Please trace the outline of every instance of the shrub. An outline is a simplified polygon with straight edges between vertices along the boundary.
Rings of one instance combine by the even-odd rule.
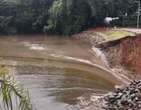
[[[32,105],[31,105],[29,96],[27,91],[26,91],[22,88],[19,87],[14,79],[8,74],[8,70],[4,67],[0,67],[0,98],[2,101],[0,103],[0,107],[4,110],[16,110],[14,109],[18,110],[16,109],[21,110],[32,110]]]

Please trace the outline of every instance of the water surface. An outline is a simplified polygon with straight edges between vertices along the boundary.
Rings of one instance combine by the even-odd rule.
[[[92,50],[90,45],[84,42],[76,40],[72,38],[65,38],[53,36],[51,37],[43,35],[20,36],[12,36],[6,37],[4,36],[0,38],[0,60],[1,60],[0,64],[8,66],[10,69],[11,73],[13,72],[16,78],[24,87],[29,89],[29,91],[33,105],[36,110],[75,110],[78,106],[78,98],[83,96],[90,95],[93,93],[98,94],[102,94],[106,93],[114,88],[114,86],[117,82],[115,78],[111,73],[106,70],[105,71],[96,64],[104,66],[103,61],[95,55],[95,54]]]

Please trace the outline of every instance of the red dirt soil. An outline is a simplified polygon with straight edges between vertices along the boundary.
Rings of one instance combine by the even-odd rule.
[[[137,73],[140,73],[141,75],[141,35],[137,35],[139,36],[127,38],[123,40],[121,40],[120,44],[121,54],[121,58],[122,56],[121,60],[121,64],[125,65],[126,66],[130,69]]]

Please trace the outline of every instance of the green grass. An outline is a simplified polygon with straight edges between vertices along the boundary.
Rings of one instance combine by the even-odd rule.
[[[121,30],[109,30],[111,31],[106,31],[102,33],[104,38],[105,38],[105,41],[107,41],[105,42],[118,40],[124,38],[128,36],[133,37],[136,35],[135,33]]]
[[[2,108],[2,110],[32,110],[32,106],[30,100],[28,91],[26,91],[22,88],[20,87],[22,86],[17,85],[16,81],[8,74],[8,72],[7,68],[3,67],[0,67],[0,100],[3,100],[0,103],[0,108]]]

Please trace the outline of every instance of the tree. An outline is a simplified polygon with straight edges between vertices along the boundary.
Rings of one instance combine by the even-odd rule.
[[[88,24],[88,22],[91,16],[91,9],[88,3],[82,0],[80,1],[81,0],[74,1],[76,0],[56,0],[58,1],[54,1],[53,5],[50,9],[49,11],[50,13],[48,22],[48,26],[44,28],[48,31],[47,32],[49,31],[58,33],[68,35],[68,34],[72,34],[78,32],[79,32],[85,28]],[[64,21],[65,19],[65,23]]]
[[[134,0],[0,0],[0,33],[4,34],[29,33],[45,32],[55,34],[62,34],[69,35],[75,33],[77,33],[91,26],[96,26],[103,25],[104,18],[108,16],[113,17],[118,17],[120,18],[116,24],[122,26],[131,26],[136,24],[136,19],[132,18],[136,18],[137,4]]]

